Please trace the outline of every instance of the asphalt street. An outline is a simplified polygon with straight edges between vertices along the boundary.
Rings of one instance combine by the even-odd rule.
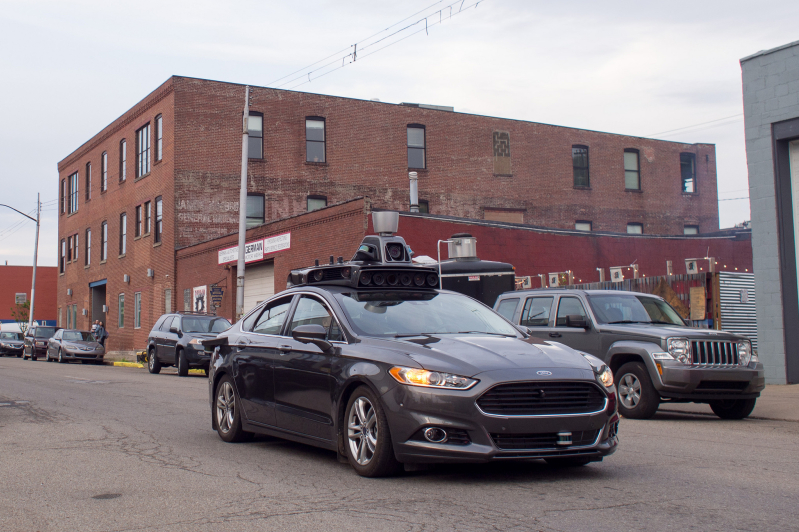
[[[761,420],[725,421],[703,415],[663,413],[648,421],[621,420],[619,451],[602,462],[575,469],[556,469],[540,461],[440,467],[387,479],[361,479],[348,465],[339,463],[333,453],[269,437],[242,444],[225,444],[211,428],[206,379],[200,375],[181,378],[168,369],[155,376],[142,369],[36,362],[0,357],[0,531],[124,531],[315,530],[426,531],[449,530],[608,530],[799,530],[796,506],[799,494],[799,423]]]

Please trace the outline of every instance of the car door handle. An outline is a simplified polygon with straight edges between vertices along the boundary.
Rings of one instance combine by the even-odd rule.
[[[548,334],[550,335],[549,336],[554,338],[558,338],[562,337],[561,333],[553,332]]]
[[[292,346],[288,345],[280,345],[278,348],[282,355],[288,354],[292,349]]]

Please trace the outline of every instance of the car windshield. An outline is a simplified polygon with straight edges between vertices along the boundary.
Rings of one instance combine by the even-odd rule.
[[[223,332],[231,326],[230,322],[224,318],[220,317],[188,317],[184,316],[182,319],[182,332],[187,333],[216,333]]]
[[[10,332],[3,332],[1,333],[0,334],[0,340],[21,340],[22,338],[20,333]]]
[[[62,336],[62,340],[67,341],[94,341],[94,337],[90,332],[82,331],[65,331]]]
[[[681,326],[685,325],[678,313],[665,301],[652,297],[631,295],[604,294],[587,296],[599,322],[606,324],[629,323],[651,323]]]
[[[343,293],[337,296],[350,322],[359,334],[371,336],[411,336],[431,334],[470,333],[483,333],[517,337],[517,330],[492,310],[466,296],[456,294],[434,293],[392,292],[390,293]]]
[[[56,331],[56,327],[37,327],[35,330],[35,337],[40,338],[49,338],[54,335]]]

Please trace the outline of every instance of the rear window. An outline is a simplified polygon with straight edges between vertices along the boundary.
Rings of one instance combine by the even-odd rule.
[[[219,317],[215,318],[194,317],[182,316],[182,331],[185,333],[216,333],[223,332],[231,326],[230,322],[224,318]]]

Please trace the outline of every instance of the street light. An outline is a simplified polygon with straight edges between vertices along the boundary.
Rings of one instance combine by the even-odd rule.
[[[36,222],[35,244],[34,253],[34,260],[32,278],[31,300],[29,313],[28,330],[33,323],[35,295],[36,278],[37,260],[38,246],[40,219],[41,206],[40,199],[40,194],[37,194],[37,216],[35,219],[28,215],[8,205],[0,204],[0,206],[9,208]]]

